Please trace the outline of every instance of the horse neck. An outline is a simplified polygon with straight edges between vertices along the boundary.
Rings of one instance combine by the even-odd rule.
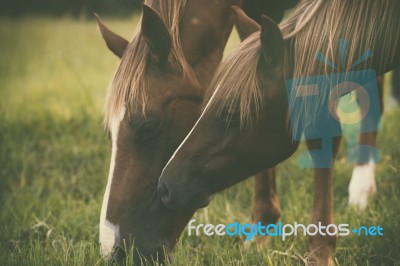
[[[379,75],[399,65],[400,25],[400,1],[393,0],[372,1],[368,0],[350,1],[345,0],[327,1],[303,0],[299,4],[291,16],[280,25],[285,38],[294,38],[296,50],[291,60],[296,59],[295,71],[294,75],[298,77],[314,75],[329,74],[333,72],[344,72],[373,68]],[[325,63],[327,58],[330,62]]]
[[[393,38],[394,53],[392,53],[388,56],[388,51],[383,48],[383,45],[380,41],[379,37],[375,42],[374,48],[372,50],[373,55],[372,59],[368,61],[368,64],[361,64],[355,67],[351,70],[359,70],[374,69],[378,76],[382,75],[390,71],[400,67],[400,24],[397,31],[392,34]],[[284,65],[286,78],[291,79],[294,75],[294,67],[296,63],[296,57],[294,42],[295,38],[285,40],[285,63]],[[329,73],[322,73],[318,72],[313,75],[327,74],[331,74]],[[321,63],[316,61],[316,65]],[[323,67],[318,70],[322,71]],[[383,60],[384,57],[387,60]],[[362,54],[360,50],[360,54]],[[334,73],[333,69],[332,73]]]
[[[188,0],[183,16],[180,23],[180,32],[182,48],[185,57],[190,66],[195,70],[196,77],[200,84],[200,86],[204,91],[209,83],[217,67],[221,61],[223,56],[223,52],[233,27],[233,13],[230,6],[234,4],[239,5],[241,1],[224,0],[223,1]]]

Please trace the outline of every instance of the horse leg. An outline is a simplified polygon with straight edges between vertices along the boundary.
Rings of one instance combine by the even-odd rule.
[[[276,184],[275,179],[276,177],[275,168],[270,168],[262,171],[254,176],[255,181],[254,188],[254,192],[255,192],[253,200],[252,217],[253,223],[261,222],[263,226],[270,224],[274,224],[280,219],[281,211],[279,201],[276,191]],[[261,247],[268,243],[268,236],[258,238],[258,246]]]
[[[389,106],[398,106],[400,103],[400,67],[397,68],[393,70],[390,84],[391,88],[391,93],[389,99]]]
[[[313,201],[312,224],[326,226],[333,223],[332,189],[332,167],[330,168],[314,168],[314,197]],[[329,234],[322,235],[318,233],[315,235],[310,237],[312,256],[310,261],[312,265],[334,265],[333,260],[333,253],[336,243],[337,235],[330,236]],[[338,150],[341,138],[336,136],[333,140],[332,159],[332,165]],[[322,144],[319,141],[307,140],[307,146],[309,150],[319,150]],[[319,160],[318,156],[312,154],[312,158],[314,165],[318,166],[317,162]]]
[[[378,132],[370,132],[366,133],[360,133],[358,141],[359,146],[356,164],[353,170],[352,177],[349,186],[349,205],[357,208],[361,210],[365,209],[368,203],[368,199],[376,194],[375,165],[377,160],[375,151],[377,136]],[[367,117],[361,121],[361,128],[371,127],[378,128],[379,119],[368,119]],[[383,109],[383,77],[378,78],[378,83],[380,102],[380,110],[382,115]],[[360,147],[369,147],[372,149],[364,149]],[[364,107],[366,106],[360,106],[362,112]]]

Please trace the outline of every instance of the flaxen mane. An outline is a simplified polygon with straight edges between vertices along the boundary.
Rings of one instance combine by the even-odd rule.
[[[257,77],[257,63],[261,53],[260,38],[260,32],[256,32],[241,43],[240,47],[229,55],[218,69],[211,83],[211,88],[218,88],[214,91],[206,91],[213,94],[205,97],[210,99],[207,109],[217,108],[218,112],[225,110],[234,109],[236,110],[239,104],[240,119],[241,125],[250,124],[252,119],[252,114],[260,112],[262,107],[262,102],[261,93]]]
[[[284,39],[292,39],[294,47],[294,68],[293,77],[306,78],[315,75],[328,74],[334,72],[342,72],[351,71],[353,65],[364,52],[378,48],[382,53],[380,65],[378,71],[386,64],[390,63],[394,55],[396,46],[399,41],[398,28],[400,24],[400,0],[381,0],[377,1],[369,0],[301,0],[289,18],[280,25]],[[228,57],[220,67],[212,83],[210,88],[219,88],[214,93],[208,108],[217,107],[221,110],[240,105],[240,117],[242,123],[248,122],[262,109],[262,96],[256,75],[258,58],[261,52],[259,31],[248,38]],[[309,125],[318,112],[314,105],[307,106],[307,102],[300,109],[293,112],[298,115],[296,124],[302,116],[303,127]],[[329,60],[337,64],[338,68],[332,69],[327,63],[323,68],[316,60],[316,54],[322,54]],[[340,38],[347,41],[347,54],[345,58],[341,58],[339,43]],[[371,67],[365,64],[370,61],[365,60],[360,62],[364,68]],[[324,93],[320,93],[321,99],[325,97]]]
[[[381,72],[384,66],[391,63],[395,53],[395,48],[399,43],[400,9],[400,1],[396,0],[330,0],[302,0],[289,19],[280,25],[285,39],[294,38],[294,55],[295,61],[293,77],[302,79],[307,84],[307,78],[312,76],[328,74],[333,72],[348,73],[358,68],[368,69],[372,67],[371,62],[367,57],[375,50],[375,58],[380,58],[379,64],[375,66],[377,72]],[[301,130],[312,124],[317,117],[323,101],[329,91],[325,90],[320,90],[317,103],[308,96],[292,113],[297,115],[291,118],[295,130]],[[321,63],[322,60],[330,63]],[[297,94],[292,94],[293,98]],[[290,109],[295,108],[290,105]]]
[[[140,31],[140,25],[138,31],[128,46],[123,56],[107,94],[105,109],[105,126],[110,129],[110,124],[113,118],[118,117],[124,107],[137,106],[141,106],[142,112],[144,113],[148,99],[148,90],[146,73],[146,69],[148,62],[149,49]],[[179,32],[179,23],[185,8],[186,0],[170,0],[166,1],[154,0],[146,0],[145,4],[157,11],[169,30],[171,36],[172,48],[169,60],[179,65],[184,75],[192,76],[192,70],[186,61],[182,50]]]

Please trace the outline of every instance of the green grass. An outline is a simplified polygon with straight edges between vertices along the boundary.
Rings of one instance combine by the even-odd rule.
[[[0,265],[104,265],[99,255],[98,236],[98,224],[101,201],[105,187],[110,155],[110,144],[103,130],[102,121],[102,108],[107,86],[119,62],[105,47],[94,22],[81,22],[66,18],[55,19],[31,17],[18,20],[0,18]],[[398,125],[400,110],[392,109],[385,114],[379,139],[382,161],[378,168],[377,182],[379,194],[366,211],[358,213],[347,207],[347,189],[352,168],[346,161],[346,154],[342,148],[335,172],[334,191],[334,214],[336,223],[348,223],[352,226],[381,224],[384,228],[385,237],[339,237],[335,257],[338,265],[400,265],[400,129]],[[254,244],[247,250],[243,250],[243,240],[239,238],[221,237],[189,237],[185,230],[176,250],[174,265],[303,265],[302,259],[308,252],[308,239],[304,237],[290,238],[284,242],[277,238],[272,238],[268,251],[259,252]],[[283,212],[281,221],[285,223],[301,222],[307,224],[310,218],[312,199],[312,179],[310,170],[302,170],[297,166],[298,154],[278,168],[278,190]],[[243,223],[250,222],[253,181],[250,179],[215,196],[210,207],[197,212],[195,218],[202,223],[229,223],[237,220]],[[108,24],[124,36],[132,36],[137,21],[136,17],[123,20],[107,20]],[[229,43],[230,49],[237,44],[237,37]]]

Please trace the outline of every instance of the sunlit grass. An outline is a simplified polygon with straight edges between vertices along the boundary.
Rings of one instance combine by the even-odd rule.
[[[101,38],[94,21],[75,21],[67,17],[58,19],[40,18],[0,19],[0,226],[0,265],[98,265],[104,264],[99,255],[98,236],[98,225],[100,206],[105,186],[110,154],[110,146],[102,125],[102,109],[107,87],[118,64],[118,59],[107,50]],[[347,207],[347,189],[353,166],[347,162],[344,148],[340,154],[335,173],[334,189],[335,223],[348,223],[352,226],[380,224],[384,229],[385,237],[347,237],[339,238],[335,255],[337,263],[341,265],[387,265],[400,264],[400,148],[399,109],[392,109],[385,114],[379,139],[382,161],[378,168],[377,182],[379,194],[366,211],[359,213]],[[290,238],[284,242],[277,238],[271,238],[269,249],[260,253],[254,244],[246,251],[243,247],[243,238],[188,236],[185,230],[175,252],[174,265],[301,265],[308,252],[308,239],[304,237]],[[310,220],[313,187],[311,171],[299,169],[296,156],[278,167],[278,190],[283,212],[281,220],[285,223],[301,222],[307,224]],[[210,207],[199,211],[194,218],[200,223],[229,223],[237,220],[243,223],[250,222],[253,181],[250,179],[215,196]],[[135,30],[138,17],[123,20],[107,19],[108,25],[129,39]],[[237,36],[229,44],[230,50],[238,41]]]

